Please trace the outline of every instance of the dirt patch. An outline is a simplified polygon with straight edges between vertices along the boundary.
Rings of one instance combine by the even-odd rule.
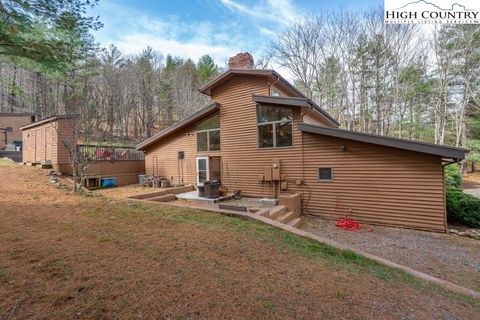
[[[269,319],[319,319],[471,319],[480,312],[480,301],[449,293],[406,276],[400,272],[369,262],[347,252],[340,252],[259,223],[186,208],[177,208],[146,203],[128,202],[97,196],[82,197],[54,187],[40,169],[20,166],[0,167],[0,222],[0,318],[5,319],[15,307],[14,319],[216,319],[220,318]]]
[[[302,229],[387,259],[395,262],[469,288],[480,291],[480,241],[468,238],[453,235],[405,229],[363,225],[363,229],[358,232],[345,231],[335,226],[334,221],[313,217],[305,217]],[[369,232],[370,227],[373,231]]]
[[[112,198],[124,199],[131,196],[159,191],[164,189],[157,188],[145,187],[135,184],[114,188],[110,188],[102,189],[95,190],[95,192]]]

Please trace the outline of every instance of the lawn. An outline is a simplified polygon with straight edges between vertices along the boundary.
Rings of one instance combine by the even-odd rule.
[[[229,318],[264,319],[296,318],[303,319],[436,319],[440,318],[471,319],[480,312],[480,301],[449,292],[349,252],[337,250],[317,242],[299,237],[260,223],[192,209],[162,206],[155,204],[121,201],[102,196],[78,196],[52,186],[41,169],[11,165],[0,165],[0,220],[0,319],[8,318],[13,311],[13,319],[90,319],[94,318],[195,319]]]

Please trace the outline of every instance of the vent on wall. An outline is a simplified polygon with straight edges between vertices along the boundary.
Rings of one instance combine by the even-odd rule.
[[[185,152],[183,151],[178,151],[178,158],[179,160],[183,160],[185,157]]]

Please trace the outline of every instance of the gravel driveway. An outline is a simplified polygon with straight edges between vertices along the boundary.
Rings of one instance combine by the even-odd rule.
[[[345,231],[335,226],[333,221],[326,220],[321,218],[305,216],[302,229],[387,259],[472,289],[480,291],[480,241],[468,238],[444,234],[397,228],[364,225],[362,230],[357,232]],[[374,230],[369,232],[369,228]]]

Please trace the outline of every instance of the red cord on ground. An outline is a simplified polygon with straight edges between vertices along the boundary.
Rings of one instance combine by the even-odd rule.
[[[356,231],[360,229],[361,227],[360,223],[358,221],[351,219],[346,216],[345,218],[338,220],[337,220],[335,224],[336,226],[348,231]]]

